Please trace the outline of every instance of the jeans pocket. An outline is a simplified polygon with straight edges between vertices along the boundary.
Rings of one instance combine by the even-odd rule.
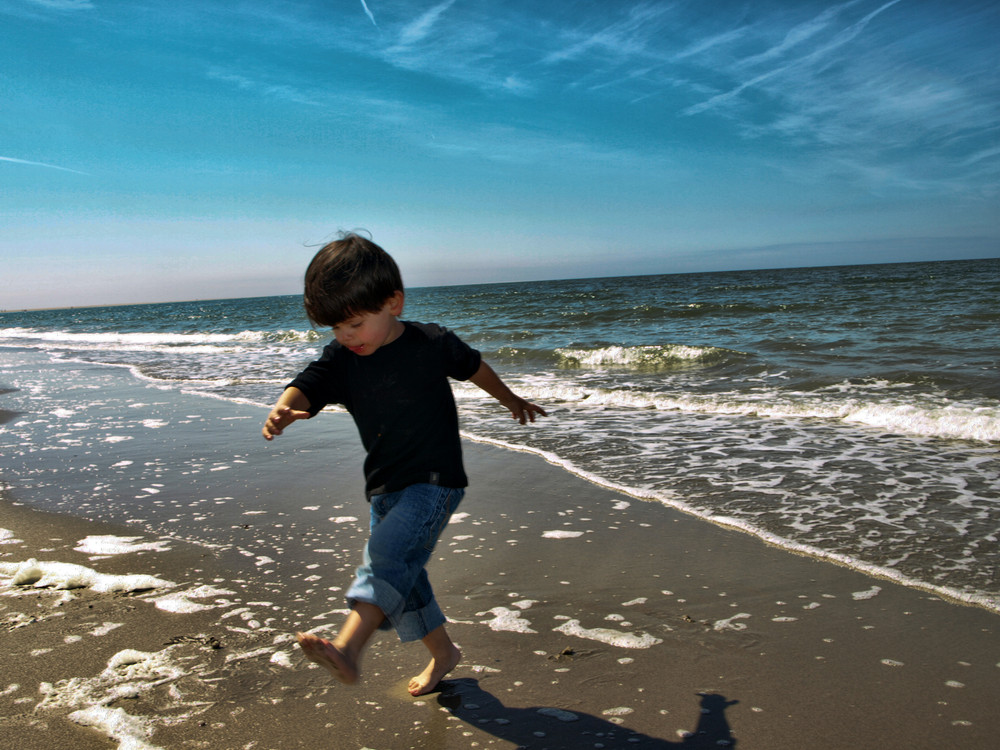
[[[458,506],[464,494],[462,489],[442,488],[436,499],[436,507],[428,525],[428,534],[423,548],[428,552],[432,552],[440,536],[446,527],[454,511]]]

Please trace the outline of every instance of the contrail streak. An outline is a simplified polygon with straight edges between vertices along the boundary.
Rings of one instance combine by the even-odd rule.
[[[72,169],[55,165],[39,162],[10,157],[0,156],[0,161],[15,163],[33,166],[39,166],[83,175],[87,175],[87,173]]]
[[[365,0],[361,0],[361,4],[363,8],[366,15],[377,28],[377,24],[373,14],[369,8]]]

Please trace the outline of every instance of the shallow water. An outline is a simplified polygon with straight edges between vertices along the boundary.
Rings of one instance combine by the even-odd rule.
[[[988,260],[501,284],[409,290],[405,318],[446,324],[481,351],[516,391],[550,409],[551,418],[529,430],[511,432],[508,416],[468,384],[454,384],[467,437],[538,453],[588,479],[744,529],[774,542],[1000,610],[1000,455],[1000,260]],[[0,314],[0,350],[32,349],[53,358],[129,367],[136,377],[171,389],[264,406],[272,402],[284,383],[317,354],[329,336],[308,326],[298,296]],[[98,418],[100,399],[53,403],[69,427]],[[23,419],[4,426],[9,444],[75,439],[37,433]],[[0,381],[45,402],[49,387],[9,370]]]

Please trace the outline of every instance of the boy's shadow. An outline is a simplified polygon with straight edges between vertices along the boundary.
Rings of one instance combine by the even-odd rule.
[[[689,750],[726,747],[732,748],[736,745],[724,714],[726,708],[737,703],[717,694],[700,694],[700,711],[695,728],[675,742],[641,733],[592,715],[550,707],[511,708],[504,706],[500,700],[482,688],[475,678],[442,681],[436,701],[454,716],[470,726],[517,745],[521,748],[545,748],[549,750],[578,750],[583,747],[624,748],[638,748],[662,750]]]

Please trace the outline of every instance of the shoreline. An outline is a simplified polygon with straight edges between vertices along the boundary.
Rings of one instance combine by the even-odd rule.
[[[0,545],[0,572],[29,561],[75,564],[104,575],[149,576],[174,584],[144,591],[37,588],[0,573],[0,731],[23,750],[120,746],[130,737],[150,748],[309,748],[395,750],[466,748],[654,748],[737,747],[776,750],[861,744],[887,748],[934,746],[990,748],[1000,730],[993,703],[1000,690],[1000,637],[995,614],[789,551],[665,506],[595,485],[535,456],[468,440],[463,445],[472,486],[432,557],[429,573],[464,660],[434,694],[411,699],[404,686],[427,663],[424,648],[380,633],[364,656],[362,684],[349,689],[297,654],[294,630],[331,634],[343,617],[342,595],[360,558],[367,525],[357,438],[347,415],[315,420],[267,445],[258,435],[262,409],[158,389],[117,369],[55,363],[52,383],[69,381],[101,395],[99,413],[80,441],[58,419],[36,411],[32,419],[52,419],[69,443],[33,456],[31,474],[5,474],[0,527],[11,532]],[[116,555],[80,543],[93,536],[132,538]]]
[[[714,515],[679,500],[673,500],[655,491],[644,492],[639,489],[619,484],[577,467],[570,461],[541,449],[474,434],[462,429],[463,441],[538,457],[574,478],[643,502],[652,502],[721,528],[745,534],[765,544],[786,552],[841,566],[879,579],[939,597],[956,604],[984,609],[993,614],[1000,615],[1000,594],[958,590],[947,586],[939,586],[882,566],[808,544],[794,541],[768,531],[754,524],[727,516]],[[133,364],[98,363],[73,359],[51,361],[46,358],[46,363],[52,367],[107,368],[127,373],[142,385],[158,389],[163,387],[162,382],[144,374]],[[209,399],[237,408],[248,407],[267,410],[271,405],[244,399],[233,399],[218,394],[183,390],[178,395],[198,400]],[[322,411],[319,416],[349,419],[348,412],[334,408]],[[0,426],[17,417],[21,412],[0,409]],[[354,440],[353,424],[349,423],[347,433],[337,433],[343,439]],[[0,397],[7,393],[0,382]],[[35,353],[34,349],[26,348],[21,351]]]
[[[478,436],[462,431],[463,440],[535,456],[578,479],[603,489],[618,493],[642,502],[652,502],[719,528],[744,534],[764,544],[784,552],[839,566],[881,580],[936,596],[956,605],[979,608],[1000,616],[1000,595],[961,592],[949,587],[936,586],[887,568],[813,546],[795,542],[767,531],[755,525],[729,517],[713,515],[680,501],[673,501],[651,491],[647,493],[609,481],[578,468],[570,462],[543,450]]]

